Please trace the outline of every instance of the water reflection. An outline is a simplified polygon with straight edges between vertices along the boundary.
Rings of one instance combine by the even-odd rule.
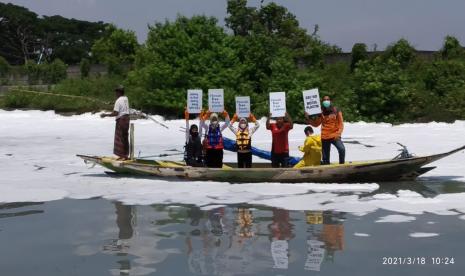
[[[344,251],[344,226],[345,214],[340,212],[322,211],[291,212],[287,210],[272,208],[255,209],[244,206],[219,207],[204,211],[195,206],[188,207],[170,206],[134,207],[115,203],[116,225],[118,229],[117,238],[110,243],[103,246],[103,251],[119,256],[118,269],[112,269],[112,275],[146,275],[158,270],[153,266],[161,265],[171,254],[178,254],[177,258],[182,258],[182,254],[187,257],[187,269],[191,274],[202,275],[222,275],[259,274],[273,269],[284,270],[297,265],[303,270],[320,271],[324,262],[335,262],[335,251]],[[306,237],[302,237],[306,242],[306,256],[301,256],[291,242],[295,238],[297,232],[305,233]],[[175,245],[180,239],[184,245],[179,251]]]
[[[307,233],[308,233],[307,240],[308,249],[307,252],[307,259],[304,267],[306,270],[319,271],[324,260],[334,262],[334,256],[336,251],[342,251],[344,248],[344,230],[343,221],[345,220],[344,213],[328,211],[305,211],[306,219],[306,223],[308,224]]]
[[[8,203],[0,204],[0,219],[5,218],[18,217],[44,213],[44,211],[35,209],[30,210],[29,207],[36,207],[39,205],[43,205],[43,203],[41,202],[25,202],[21,203]],[[16,212],[6,211],[10,209],[15,209],[15,211]],[[16,210],[17,209],[28,209],[26,210]]]

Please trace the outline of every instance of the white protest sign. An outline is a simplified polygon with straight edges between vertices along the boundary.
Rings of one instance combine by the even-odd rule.
[[[319,93],[318,89],[313,89],[309,90],[303,91],[303,96],[305,111],[310,115],[320,114],[321,113],[321,109]]]
[[[208,92],[209,111],[214,112],[223,112],[224,110],[224,93],[223,89],[209,89]]]
[[[269,101],[271,117],[284,117],[286,112],[286,97],[285,92],[273,92],[269,94]]]
[[[235,98],[236,104],[236,114],[237,114],[239,118],[245,117],[246,118],[249,116],[250,112],[250,97],[248,96],[239,96]]]
[[[202,108],[202,90],[188,90],[187,93],[187,111],[191,114],[197,114],[201,112]]]

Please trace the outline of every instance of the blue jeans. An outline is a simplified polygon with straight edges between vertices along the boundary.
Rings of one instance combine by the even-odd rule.
[[[344,164],[345,162],[345,147],[341,139],[332,139],[330,140],[322,140],[322,165],[330,164],[330,158],[331,144],[333,144],[336,148],[338,152],[339,156],[339,164]]]

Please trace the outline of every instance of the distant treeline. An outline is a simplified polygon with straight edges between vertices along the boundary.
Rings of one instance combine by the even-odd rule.
[[[302,90],[318,87],[322,94],[330,95],[344,114],[346,120],[355,121],[359,120],[393,122],[432,121],[448,121],[465,118],[465,53],[458,40],[450,35],[445,37],[443,47],[431,58],[426,59],[419,55],[406,39],[402,39],[390,45],[382,52],[370,55],[365,44],[357,43],[353,47],[349,61],[325,64],[323,57],[341,52],[340,48],[321,41],[317,25],[311,33],[301,27],[296,17],[285,8],[273,2],[259,7],[249,7],[246,0],[229,0],[227,6],[226,29],[219,25],[216,18],[203,16],[184,17],[180,15],[174,22],[166,21],[151,25],[145,43],[139,44],[133,31],[121,30],[112,25],[86,22],[102,28],[95,37],[81,40],[91,43],[79,60],[70,61],[64,56],[54,55],[57,45],[49,44],[47,62],[59,59],[68,64],[81,62],[82,80],[61,80],[54,89],[54,93],[85,95],[108,100],[112,97],[111,84],[124,83],[133,106],[147,111],[173,117],[182,115],[187,89],[225,88],[226,106],[230,112],[234,112],[234,96],[239,95],[251,96],[253,111],[259,116],[268,114],[268,93],[274,91],[287,91],[288,111],[296,118],[303,118]],[[72,105],[63,108],[58,100],[33,97],[19,93],[8,94],[4,101],[4,106],[60,109],[73,109]],[[106,64],[109,73],[107,77],[87,77],[90,63]],[[11,60],[1,47],[0,74],[7,71]],[[4,13],[5,7],[30,12],[25,9],[9,4],[0,4],[0,19],[8,18]],[[79,110],[89,110],[102,107],[94,103],[78,103]],[[25,56],[24,63],[37,62],[37,55]],[[7,20],[0,28],[14,29],[3,25],[12,23]],[[0,48],[5,38],[2,29]],[[37,34],[48,33],[45,28]],[[48,20],[44,17],[36,20]]]

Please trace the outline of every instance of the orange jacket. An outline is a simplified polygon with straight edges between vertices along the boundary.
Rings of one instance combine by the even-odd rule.
[[[341,136],[344,128],[342,112],[338,110],[334,107],[331,107],[330,113],[324,112],[314,119],[310,119],[308,123],[315,127],[319,127],[321,124],[321,140],[329,140],[342,137]]]

